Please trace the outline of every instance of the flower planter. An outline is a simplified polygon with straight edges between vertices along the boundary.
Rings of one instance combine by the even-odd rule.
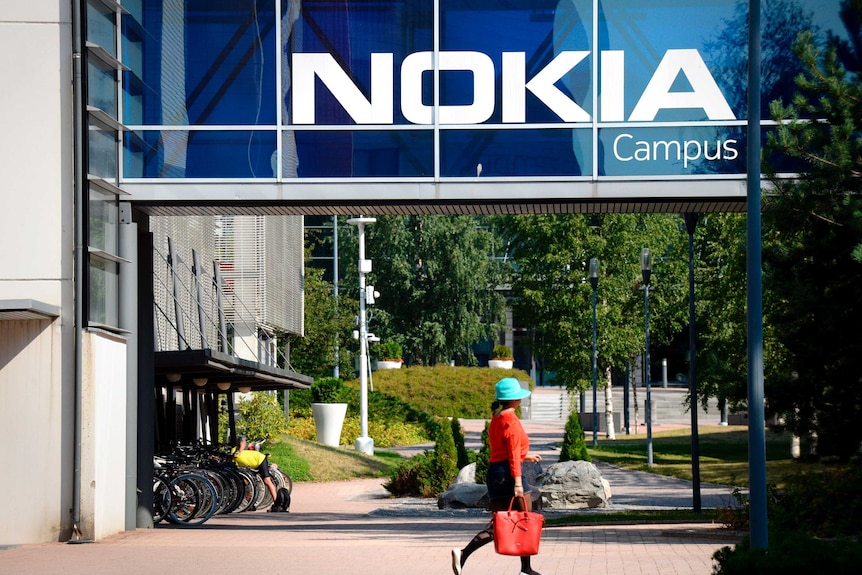
[[[488,362],[488,367],[492,368],[507,369],[512,369],[513,365],[513,359],[490,359]]]
[[[389,360],[377,360],[377,369],[399,369],[403,366],[403,361]]]
[[[347,408],[347,403],[312,403],[312,408],[316,431],[317,442],[336,447],[340,445],[340,436]]]

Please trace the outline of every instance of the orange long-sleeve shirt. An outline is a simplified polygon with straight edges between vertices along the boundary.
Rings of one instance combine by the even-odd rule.
[[[517,478],[521,477],[521,464],[529,452],[529,439],[520,422],[513,410],[506,410],[492,418],[489,428],[489,445],[490,449],[489,462],[498,462],[508,460],[512,477]]]

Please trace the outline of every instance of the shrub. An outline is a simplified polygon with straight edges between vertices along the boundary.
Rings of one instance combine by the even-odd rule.
[[[374,392],[369,395],[369,410],[371,401],[379,397],[386,396],[421,410],[429,422],[434,415],[444,414],[464,419],[487,419],[491,417],[490,405],[494,395],[494,386],[501,377],[501,371],[487,368],[473,368],[461,366],[437,365],[439,366],[413,366],[409,369],[375,371],[373,377]],[[530,375],[521,370],[508,370],[505,374],[523,381],[530,380]],[[358,380],[349,380],[344,383],[353,390],[358,388]],[[436,423],[431,426],[436,430]]]
[[[579,413],[573,410],[569,415],[566,423],[559,461],[576,461],[581,460],[591,462],[591,457],[587,450],[584,432],[580,424]]]
[[[465,438],[458,418],[452,418],[451,422],[452,434],[455,445],[457,456],[457,467],[459,470],[471,463],[475,460],[475,452],[466,448],[465,443]]]
[[[376,351],[379,359],[394,361],[401,360],[402,356],[402,349],[401,345],[393,341],[378,343]]]
[[[858,536],[860,530],[858,517],[862,516],[862,469],[858,466],[832,468],[825,472],[813,472],[792,474],[784,477],[781,488],[772,483],[767,486],[767,514],[771,528],[783,531],[797,531],[818,537]],[[750,505],[748,498],[737,489],[733,493],[736,504],[720,510],[719,516],[724,525],[734,530],[746,530],[750,526],[748,521]]]
[[[394,420],[382,420],[376,417],[368,420],[368,435],[373,438],[375,446],[383,448],[404,445],[414,445],[427,442],[429,438],[425,429],[420,424]],[[316,434],[315,422],[311,416],[303,417],[294,416],[290,419],[287,433],[291,436],[315,442]],[[353,445],[355,440],[359,436],[360,424],[359,417],[348,415],[343,422],[340,444],[346,446]]]
[[[489,430],[490,422],[486,421],[481,437],[482,446],[476,456],[476,462],[475,481],[479,484],[485,484],[487,480],[487,472],[489,464],[490,447],[489,444]]]
[[[341,401],[344,388],[343,383],[339,378],[331,377],[321,377],[314,380],[311,386],[312,401],[316,403],[337,403]]]
[[[778,531],[771,533],[768,552],[763,549],[751,549],[748,537],[735,547],[724,547],[713,554],[713,558],[716,562],[712,575],[785,575],[819,573],[828,573],[832,575],[848,575],[857,573],[862,560],[862,543],[855,539],[827,540],[819,539],[797,532]]]
[[[435,449],[430,452],[426,451],[421,455],[416,456],[401,464],[392,474],[389,479],[383,487],[395,495],[406,495],[424,497],[437,497],[446,490],[458,473],[456,449],[451,425],[440,425],[436,436]]]
[[[276,395],[266,392],[254,392],[250,400],[242,399],[237,406],[240,416],[236,423],[237,434],[246,436],[251,440],[271,440],[278,437],[287,431],[287,422],[284,416],[283,409],[279,403]]]
[[[508,346],[504,345],[497,345],[492,349],[492,353],[491,355],[492,359],[510,360],[513,359],[512,350]]]
[[[429,497],[438,496],[446,490],[457,475],[458,471],[457,462],[457,455],[451,425],[441,425],[435,439],[435,449],[431,454],[430,465],[424,468],[420,474],[420,479],[426,491],[422,496]]]
[[[422,470],[430,464],[430,455],[427,451],[403,462],[393,471],[389,480],[382,486],[388,491],[394,495],[399,496],[421,496],[424,491],[423,486],[421,482]]]

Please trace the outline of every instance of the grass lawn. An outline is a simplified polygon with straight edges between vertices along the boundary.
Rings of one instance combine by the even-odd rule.
[[[398,453],[376,450],[373,456],[360,453],[350,448],[330,446],[289,436],[283,436],[279,442],[268,443],[264,449],[278,465],[288,473],[294,481],[334,481],[373,477],[387,477],[403,458]]]
[[[646,471],[691,480],[692,476],[691,436],[690,428],[653,432],[653,467],[647,467],[646,433],[627,435],[617,435],[615,440],[600,439],[597,447],[593,448],[589,437],[587,441],[588,450],[592,458],[625,468]],[[746,427],[726,426],[699,426],[699,457],[701,481],[711,483],[744,487],[748,487],[748,431]],[[767,482],[779,484],[786,475],[803,471],[815,471],[824,469],[823,465],[797,462],[790,457],[790,434],[766,431],[766,460]]]

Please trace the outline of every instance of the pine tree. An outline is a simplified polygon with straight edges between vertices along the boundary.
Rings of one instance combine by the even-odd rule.
[[[579,413],[573,410],[570,414],[566,423],[563,441],[561,449],[560,462],[567,461],[576,461],[581,460],[590,462],[591,458],[587,450],[585,435],[579,420]]]

